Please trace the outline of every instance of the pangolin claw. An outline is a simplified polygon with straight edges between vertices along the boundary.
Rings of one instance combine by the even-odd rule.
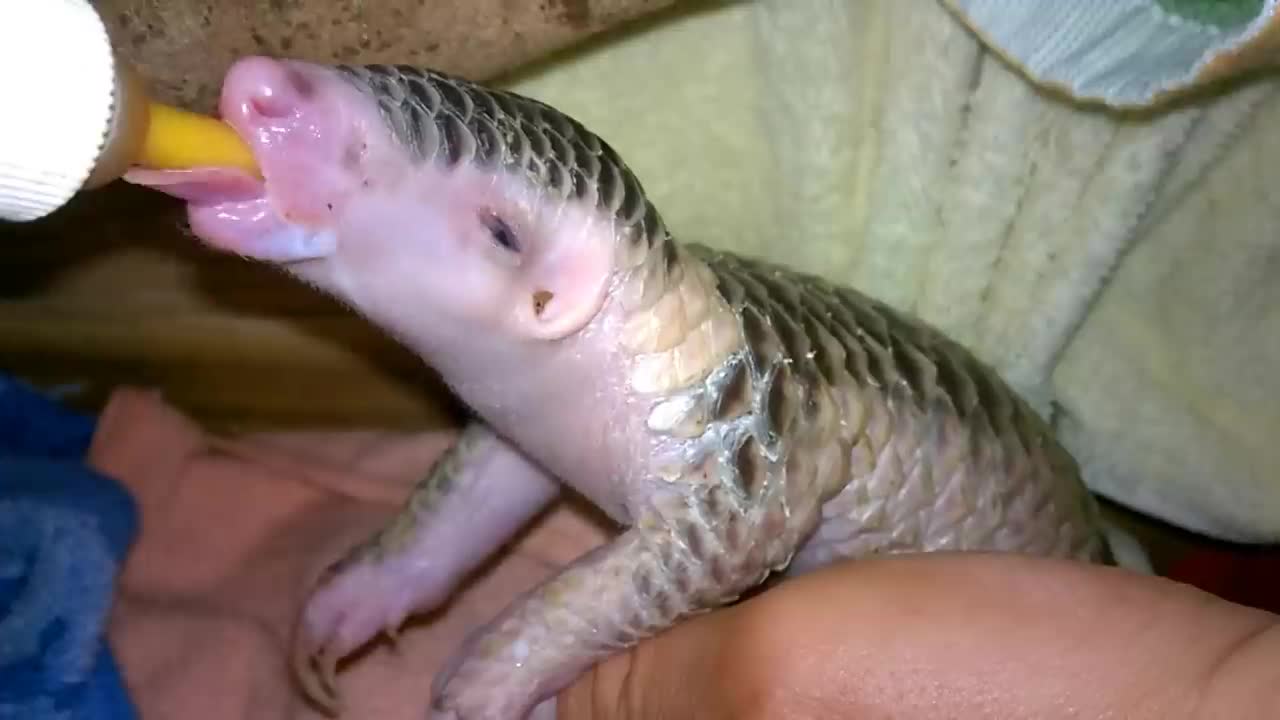
[[[305,640],[295,643],[291,664],[294,673],[305,695],[327,715],[335,717],[341,714],[342,703],[336,680],[337,655],[332,649],[327,639],[318,642],[307,633]]]
[[[406,617],[413,597],[396,592],[396,588],[403,580],[395,565],[375,565],[351,559],[355,554],[333,563],[320,575],[303,607],[296,627],[290,662],[294,674],[308,699],[334,716],[339,704],[336,676],[338,663],[349,654],[379,635],[386,635],[393,649],[399,646],[400,627]]]

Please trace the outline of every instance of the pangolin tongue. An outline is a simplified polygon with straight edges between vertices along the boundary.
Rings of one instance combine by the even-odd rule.
[[[123,177],[128,182],[151,188],[186,201],[191,230],[206,243],[215,248],[264,261],[285,263],[323,257],[335,251],[337,235],[330,229],[306,227],[283,218],[271,208],[264,182],[240,170],[223,168],[196,168],[187,170],[133,169]]]
[[[135,168],[126,173],[122,178],[127,182],[150,188],[187,201],[193,204],[206,206],[250,200],[261,197],[264,192],[264,182],[242,170],[227,168],[199,168],[179,170],[154,170]]]

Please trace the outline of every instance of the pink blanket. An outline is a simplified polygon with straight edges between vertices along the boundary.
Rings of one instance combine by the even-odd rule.
[[[109,636],[142,717],[249,719],[322,717],[303,701],[286,668],[292,625],[311,581],[330,562],[385,521],[454,436],[452,430],[417,434],[380,432],[262,434],[231,440],[208,433],[152,393],[127,388],[117,392],[103,413],[91,452],[91,464],[127,484],[139,502],[142,530],[123,571]],[[471,628],[497,613],[510,598],[605,537],[602,530],[567,507],[558,507],[536,524],[507,557],[457,596],[445,614],[405,628],[396,646],[383,640],[345,664],[338,678],[348,717],[422,718],[433,673]]]

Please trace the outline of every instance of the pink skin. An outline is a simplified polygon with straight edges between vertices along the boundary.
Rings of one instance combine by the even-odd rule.
[[[624,367],[615,344],[617,316],[609,302],[615,241],[611,224],[588,207],[547,202],[517,177],[466,165],[448,171],[432,164],[414,164],[384,128],[373,103],[328,68],[298,62],[249,57],[233,65],[224,82],[220,115],[251,145],[264,181],[233,170],[133,171],[125,179],[185,199],[192,231],[210,246],[280,266],[307,284],[333,295],[420,354],[497,434],[463,473],[475,478],[465,489],[447,497],[407,542],[408,549],[375,564],[353,566],[316,590],[303,614],[301,649],[340,657],[414,611],[429,611],[444,600],[464,574],[501,545],[556,493],[555,477],[571,485],[620,522],[630,521],[627,509],[645,496],[642,482],[628,473],[644,449],[625,444],[643,417],[628,403]],[[437,698],[447,691],[449,707],[440,717],[518,717],[571,680],[589,659],[550,660],[558,669],[498,693],[509,674],[500,658],[472,658],[468,647],[437,680]],[[500,246],[484,219],[493,213],[499,214],[520,241],[518,253]],[[432,557],[424,548],[444,549],[451,558]],[[536,614],[530,614],[531,633],[542,631]],[[525,647],[524,639],[504,638],[510,647]],[[519,438],[519,449],[498,438]],[[537,310],[533,298],[551,298]]]

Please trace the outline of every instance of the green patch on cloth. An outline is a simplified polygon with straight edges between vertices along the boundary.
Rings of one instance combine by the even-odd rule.
[[[1157,4],[1167,12],[1207,25],[1223,28],[1233,28],[1247,24],[1256,18],[1263,9],[1264,0],[1156,0]]]

